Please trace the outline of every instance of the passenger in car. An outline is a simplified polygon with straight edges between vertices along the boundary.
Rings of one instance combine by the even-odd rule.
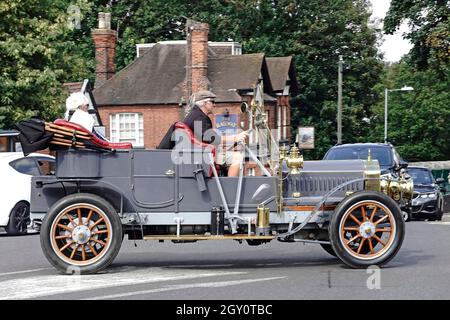
[[[85,95],[81,92],[75,92],[70,95],[66,100],[66,107],[65,120],[75,123],[79,125],[92,132],[95,121],[93,117],[88,113],[89,101]]]

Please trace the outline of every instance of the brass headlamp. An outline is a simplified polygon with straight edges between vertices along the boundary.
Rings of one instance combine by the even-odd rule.
[[[290,151],[289,157],[287,158],[286,162],[291,174],[300,174],[300,170],[299,169],[303,168],[303,155],[300,154],[300,150],[297,146],[293,146]]]

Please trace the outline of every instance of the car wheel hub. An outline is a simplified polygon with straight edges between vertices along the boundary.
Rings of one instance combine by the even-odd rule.
[[[369,222],[365,222],[360,225],[359,231],[363,238],[367,238],[365,239],[372,238],[375,234],[376,228],[374,224],[368,221]]]
[[[87,226],[81,225],[83,226],[77,226],[72,232],[72,239],[79,244],[84,244],[88,242],[91,236],[91,232]]]

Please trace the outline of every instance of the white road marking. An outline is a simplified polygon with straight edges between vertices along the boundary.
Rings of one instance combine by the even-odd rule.
[[[111,269],[108,273],[103,274],[85,275],[50,275],[30,277],[21,279],[16,279],[0,281],[0,299],[10,300],[11,299],[28,299],[47,296],[100,289],[104,288],[142,284],[155,282],[180,280],[206,277],[221,276],[245,274],[247,272],[217,271],[195,270],[172,270],[160,268],[128,269],[130,271],[124,271],[124,268],[120,268],[121,272],[113,272],[118,270]]]
[[[450,225],[450,222],[427,222],[428,224],[437,225]]]
[[[3,273],[0,273],[0,277],[2,276],[6,276],[18,274],[31,273],[45,270],[49,270],[53,268],[40,268],[38,269],[34,269],[19,271]]]
[[[84,299],[82,300],[98,300],[115,299],[133,296],[168,291],[187,289],[198,288],[214,288],[231,286],[236,285],[240,285],[249,283],[274,280],[286,278],[287,277],[272,277],[270,278],[249,279],[245,280],[223,281],[217,282],[195,283],[189,284],[171,285],[161,288],[139,291],[123,293],[111,295],[100,296]]]

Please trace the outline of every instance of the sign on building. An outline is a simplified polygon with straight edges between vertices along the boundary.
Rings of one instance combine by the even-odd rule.
[[[296,139],[296,141],[300,149],[314,149],[314,138],[315,140],[314,133],[314,127],[298,127],[298,131]]]

